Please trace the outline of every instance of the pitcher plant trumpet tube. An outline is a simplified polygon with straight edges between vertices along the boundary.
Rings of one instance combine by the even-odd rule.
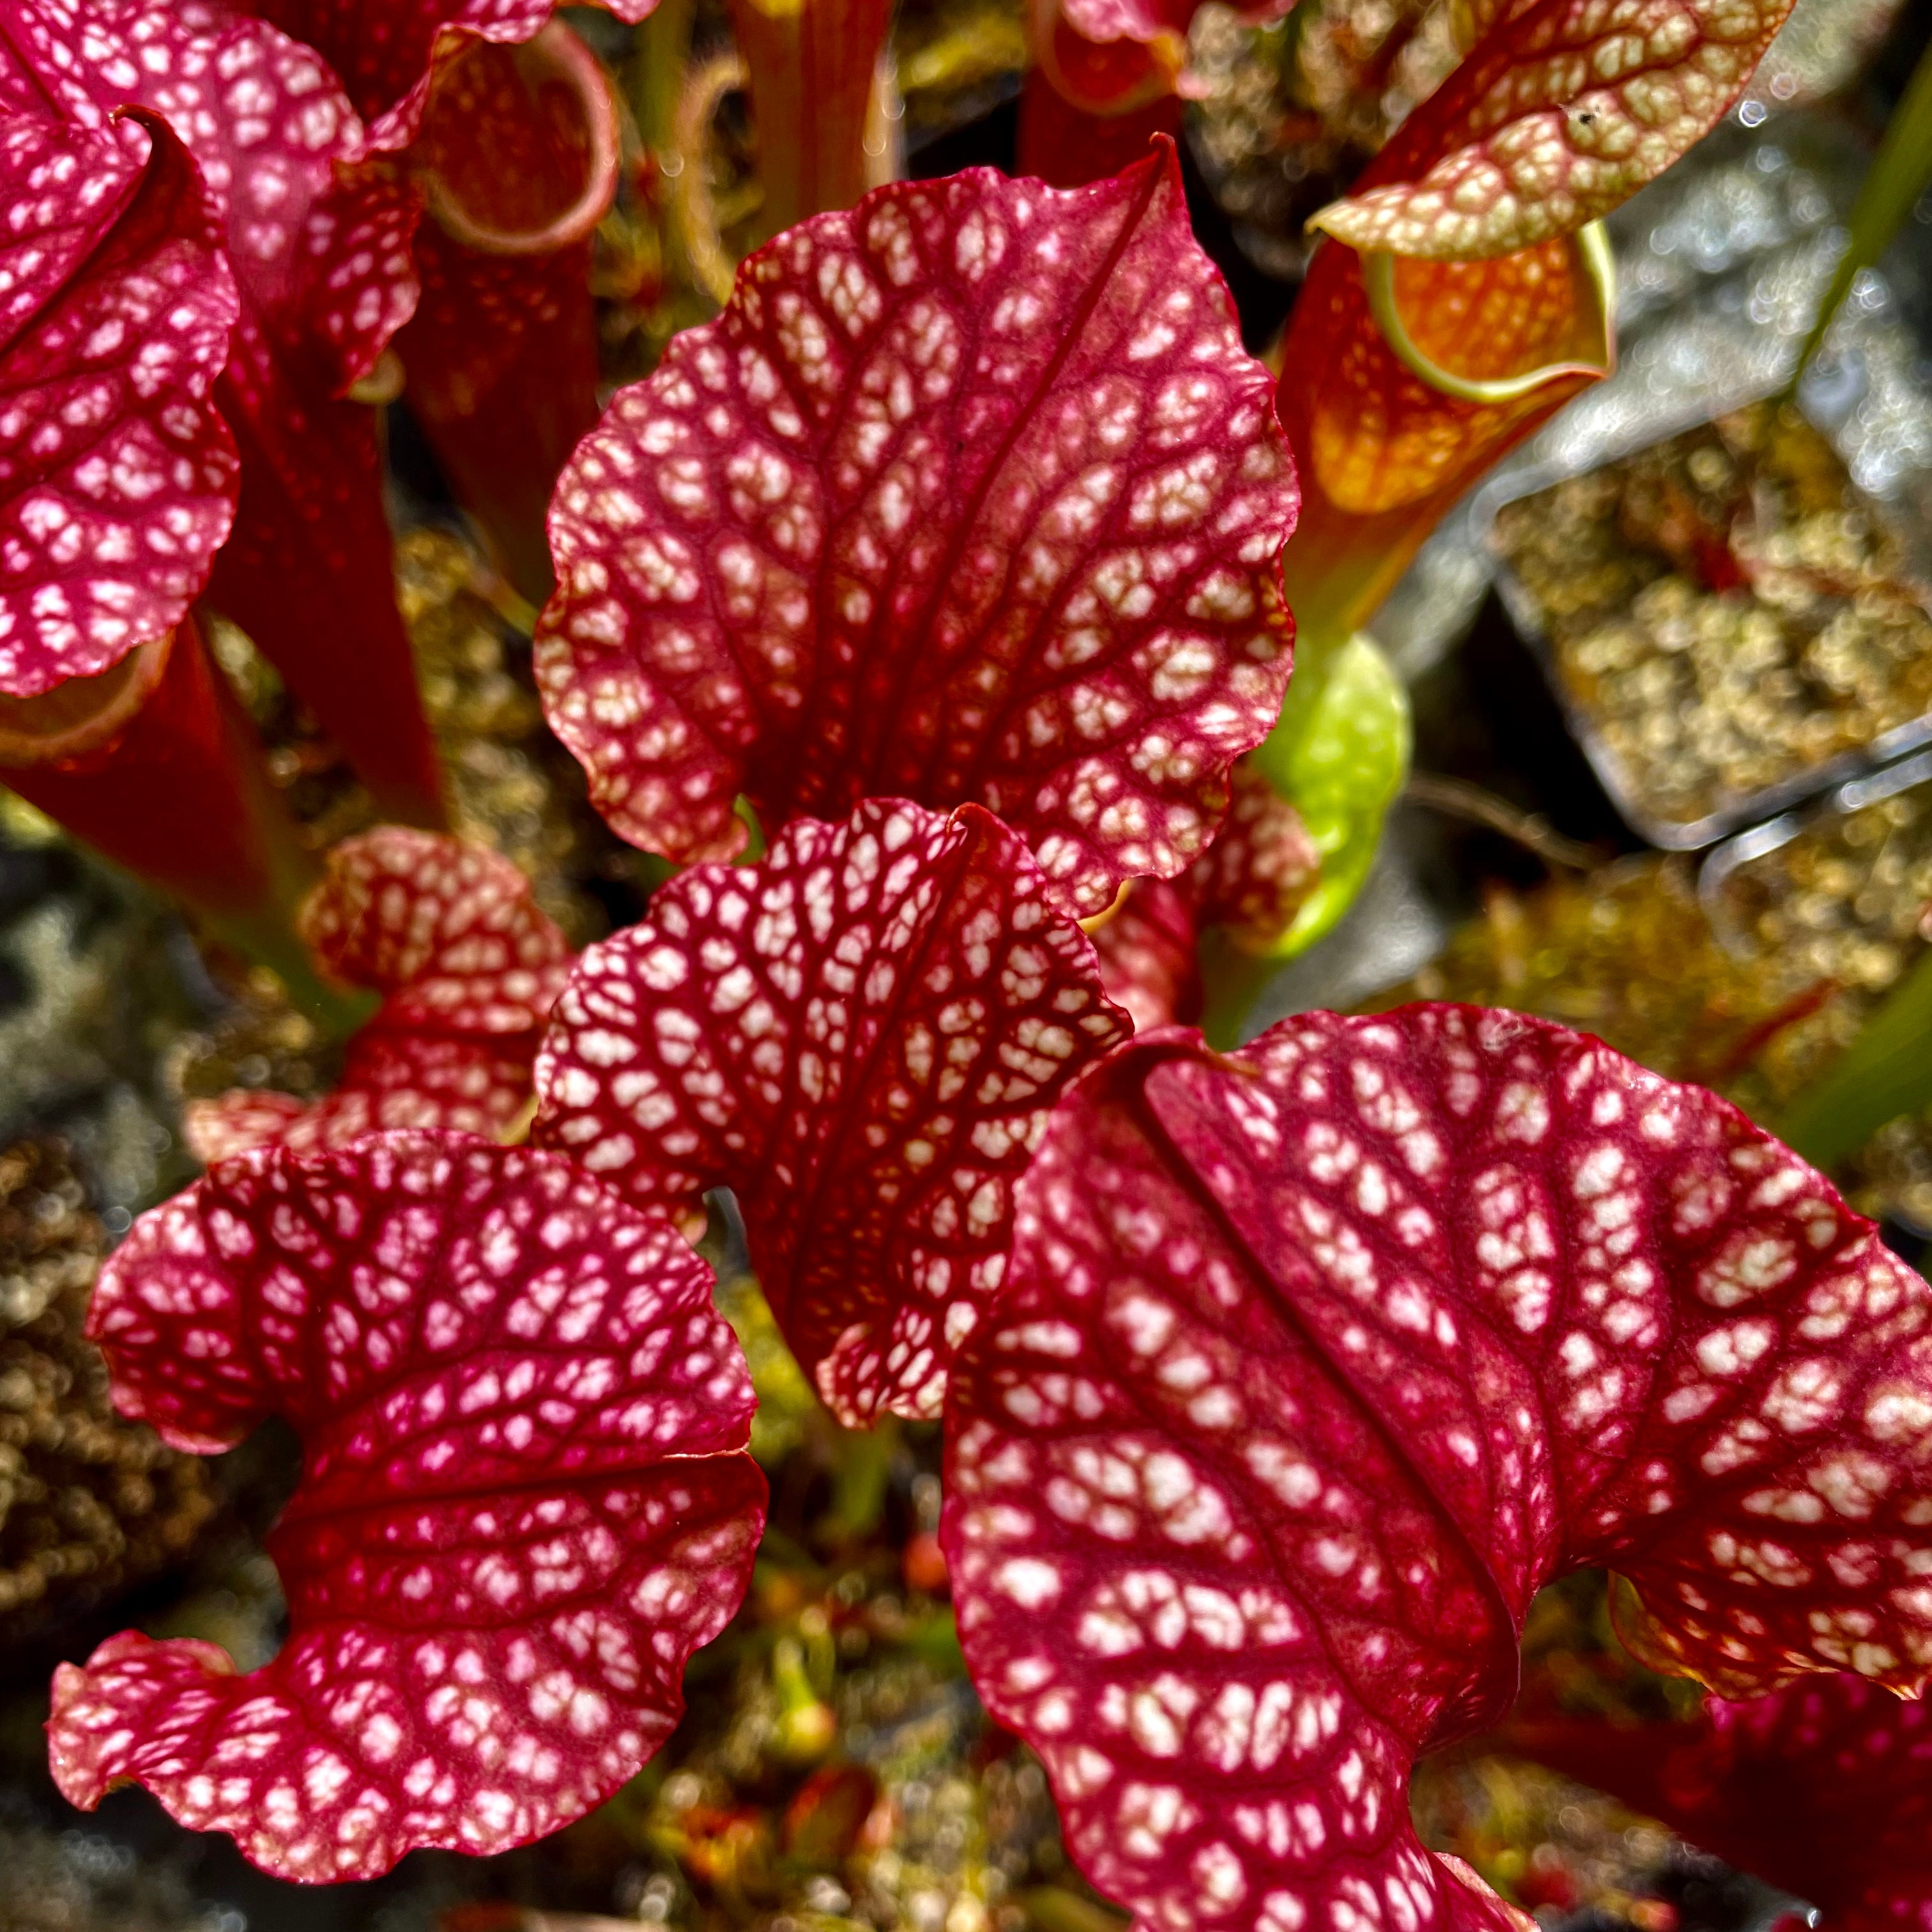
[[[37,698],[0,698],[0,781],[103,856],[191,909],[224,940],[274,970],[297,1004],[330,1030],[345,1031],[367,1012],[369,1002],[333,988],[316,974],[295,932],[297,907],[320,873],[267,773],[250,724],[206,652],[192,619],[100,674],[69,680]]]
[[[406,164],[423,194],[427,217],[417,231],[416,256],[422,292],[415,316],[396,340],[406,375],[406,396],[458,498],[482,524],[514,586],[532,603],[542,603],[553,582],[543,524],[551,488],[571,451],[597,421],[597,338],[589,284],[592,234],[616,195],[620,160],[616,106],[604,70],[572,29],[555,20],[520,46],[472,40],[438,70]]]

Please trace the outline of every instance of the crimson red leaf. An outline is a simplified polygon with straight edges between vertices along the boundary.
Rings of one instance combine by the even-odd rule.
[[[262,648],[348,754],[387,814],[428,824],[442,822],[440,773],[417,694],[410,648],[396,607],[374,412],[339,397],[370,369],[418,298],[410,245],[419,210],[413,193],[371,171],[348,166],[362,152],[362,128],[334,76],[318,56],[263,22],[242,17],[196,33],[172,9],[133,8],[126,37],[170,50],[171,67],[144,84],[156,108],[178,124],[211,180],[224,184],[229,241],[244,307],[219,398],[242,448],[244,471],[235,533],[218,559],[210,596]],[[111,88],[118,69],[105,63],[101,83]],[[166,32],[153,28],[150,10],[169,22]]]
[[[1019,1196],[1007,1295],[955,1366],[944,1539],[968,1659],[988,1708],[1042,1753],[1077,1858],[1100,1888],[1162,1927],[1499,1924],[1496,1906],[1452,1883],[1415,1840],[1405,1800],[1412,1759],[1496,1715],[1514,1694],[1520,1621],[1536,1588],[1577,1565],[1609,1566],[1642,1593],[1649,1651],[1738,1688],[1844,1665],[1912,1691],[1930,1666],[1932,1292],[1814,1172],[1714,1096],[1664,1081],[1582,1035],[1513,1015],[1419,1006],[1368,1020],[1304,1015],[1223,1060],[1176,1030],[1122,1048],[1060,1103]]]
[[[764,1514],[764,1481],[744,1450],[754,1398],[736,1341],[710,1306],[709,1273],[665,1221],[631,1210],[556,1156],[453,1135],[386,1134],[307,1161],[273,1148],[242,1156],[140,1220],[103,1271],[88,1327],[109,1357],[117,1404],[180,1448],[225,1448],[274,1413],[303,1437],[303,1479],[269,1540],[289,1602],[290,1638],[271,1664],[244,1676],[214,1646],[124,1633],[56,1675],[50,1736],[55,1778],[70,1801],[89,1808],[115,1784],[139,1780],[185,1825],[229,1832],[264,1870],[305,1881],[374,1876],[418,1845],[491,1852],[550,1832],[608,1796],[662,1744],[680,1711],[685,1658],[723,1627],[746,1587]]]
[[[550,722],[586,766],[597,806],[625,837],[680,860],[730,856],[745,841],[734,800],[746,794],[769,830],[803,814],[837,818],[868,795],[986,805],[1022,832],[1070,910],[1098,912],[1128,875],[1175,874],[1204,847],[1225,804],[1227,766],[1277,715],[1291,656],[1276,556],[1294,520],[1294,471],[1259,367],[1240,351],[1227,291],[1191,235],[1172,148],[1110,181],[1065,195],[983,171],[880,190],[852,211],[803,222],[752,259],[718,322],[678,335],[654,375],[621,394],[564,473],[550,515],[560,586],[539,626],[537,665]]]
[[[1570,1718],[1511,1724],[1505,1735],[1508,1748],[1552,1764],[1663,1820],[1690,1841],[1820,1907],[1830,1932],[1894,1932],[1922,1924],[1932,1900],[1932,1712],[1924,1701],[1903,1702],[1858,1676],[1843,1673],[1804,1681],[1759,1700],[1710,1700],[1702,1723],[1637,1727]]]
[[[174,6],[151,0],[92,0],[83,12],[64,0],[17,0],[0,53],[0,92],[79,125],[100,125],[120,108],[139,105],[165,118],[194,156],[226,224],[230,258],[247,312],[284,348],[318,357],[335,390],[366,373],[416,300],[407,251],[416,214],[412,198],[375,176],[344,169],[361,150],[362,128],[334,75],[316,53],[238,8]]]
[[[236,297],[191,160],[172,135],[157,124],[130,136],[58,127],[34,116],[0,118],[0,187],[10,216],[0,254],[0,688],[15,697],[39,694],[70,677],[97,674],[181,622],[230,526],[236,472],[233,444],[208,400],[237,312]]]
[[[236,532],[217,561],[213,599],[250,633],[355,761],[386,812],[417,822],[440,821],[440,778],[411,675],[408,643],[395,609],[372,413],[334,398],[370,369],[417,298],[408,244],[418,210],[412,191],[350,164],[362,151],[362,124],[321,58],[262,20],[144,0],[94,0],[82,16],[62,0],[20,0],[0,47],[0,92],[91,126],[134,104],[163,117],[193,154],[223,220],[242,308],[218,400],[242,446],[244,473]]]
[[[563,934],[533,902],[530,883],[512,862],[479,845],[401,827],[384,826],[342,842],[328,854],[325,882],[303,909],[301,931],[324,968],[344,980],[390,994],[382,1018],[388,1027],[476,1035],[521,1036],[541,1027],[562,985],[568,955]]]
[[[536,1072],[540,1108],[532,1138],[561,1150],[637,1200],[688,1213],[714,1185],[737,1190],[760,1282],[793,1348],[835,1410],[855,1424],[886,1410],[936,1414],[951,1355],[983,1312],[1003,1280],[1012,1193],[1053,1102],[1077,1069],[1128,1030],[1101,991],[1090,943],[1051,905],[1044,880],[1016,835],[976,806],[945,817],[899,800],[868,800],[842,826],[795,820],[757,866],[694,868],[658,889],[646,922],[586,950],[556,1004]]]
[[[384,814],[415,824],[441,822],[440,767],[422,712],[410,646],[394,601],[391,535],[381,499],[382,466],[374,411],[358,403],[334,400],[319,386],[299,382],[275,347],[244,318],[217,393],[242,453],[242,478],[235,532],[216,558],[209,600],[256,641],[347,754]]]
[[[1321,227],[1358,249],[1466,261],[1506,254],[1573,232],[1609,212],[1671,164],[1717,124],[1742,92],[1793,0],[1630,0],[1611,8],[1591,0],[1537,0],[1504,10],[1442,86],[1411,114],[1347,196],[1316,218]]]
[[[560,931],[533,902],[528,880],[508,859],[454,838],[392,825],[344,842],[328,854],[324,879],[303,907],[300,932],[326,974],[386,995],[380,1012],[352,1040],[338,1087],[322,1100],[306,1106],[290,1096],[241,1090],[188,1107],[184,1125],[193,1151],[211,1163],[247,1148],[278,1142],[302,1153],[343,1146],[370,1129],[440,1126],[493,1135],[513,1124],[531,1103],[531,1072],[542,1028],[568,971],[568,947]]]

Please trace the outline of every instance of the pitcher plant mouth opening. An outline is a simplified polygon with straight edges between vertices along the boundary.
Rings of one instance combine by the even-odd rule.
[[[110,746],[124,732],[162,680],[176,647],[176,631],[140,646],[102,672],[71,678],[38,695],[23,697],[0,694],[0,766],[29,768],[57,766]]]
[[[1431,388],[1453,399],[1480,405],[1516,402],[1567,376],[1606,379],[1617,364],[1614,325],[1616,290],[1615,264],[1606,232],[1601,222],[1592,222],[1568,239],[1566,267],[1581,301],[1574,308],[1574,353],[1487,374],[1450,366],[1450,356],[1481,360],[1481,339],[1456,339],[1442,328],[1451,318],[1451,304],[1418,307],[1432,284],[1452,289],[1458,279],[1473,279],[1487,264],[1408,257],[1380,250],[1361,253],[1361,277],[1370,309],[1396,360]]]
[[[602,68],[585,43],[561,22],[552,20],[530,41],[514,46],[472,40],[438,74],[410,160],[428,212],[452,240],[478,254],[506,257],[544,256],[587,240],[613,205],[620,177],[620,140],[616,104]],[[541,153],[481,152],[472,136],[475,110],[486,95],[495,100],[490,118],[500,131],[514,126]]]
[[[1304,638],[1340,642],[1367,623],[1424,540],[1475,479],[1585,388],[1615,369],[1615,274],[1607,239],[1598,224],[1505,256],[1470,262],[1359,252],[1330,237],[1319,248],[1284,345],[1280,406],[1302,459],[1304,499],[1301,526],[1283,556],[1290,602]]]
[[[1188,64],[1188,46],[1184,34],[1165,28],[1146,41],[1128,36],[1098,41],[1080,33],[1067,21],[1060,0],[1032,0],[1028,10],[1028,38],[1038,73],[1064,101],[1086,114],[1109,118],[1138,112],[1176,94]]]

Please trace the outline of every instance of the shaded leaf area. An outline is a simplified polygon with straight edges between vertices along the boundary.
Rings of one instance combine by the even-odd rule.
[[[1274,956],[1289,956],[1304,950],[1333,928],[1359,893],[1379,844],[1384,819],[1408,775],[1411,731],[1407,694],[1372,638],[1358,633],[1345,642],[1307,653],[1301,681],[1292,687],[1279,724],[1250,758],[1256,769],[1299,816],[1314,856],[1313,882],[1265,950]]]
[[[1673,1695],[1664,1710],[1626,1681],[1642,1675],[1612,1657],[1582,1658],[1557,1651],[1532,1674],[1521,1706],[1493,1740],[1499,1748],[1610,1792],[1643,1816],[1663,1820],[1690,1842],[1819,1908],[1826,1924],[1862,1932],[1912,1922],[1932,1887],[1925,1820],[1932,1803],[1932,1751],[1922,1701],[1901,1701],[1864,1679],[1844,1673],[1806,1678],[1762,1699],[1699,1700]]]

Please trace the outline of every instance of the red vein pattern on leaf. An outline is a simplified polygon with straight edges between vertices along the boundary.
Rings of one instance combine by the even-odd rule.
[[[1076,1856],[1098,1887],[1157,1926],[1498,1925],[1498,1907],[1454,1884],[1414,1839],[1406,1800],[1412,1760],[1494,1717],[1514,1694],[1521,1618],[1535,1588],[1574,1567],[1605,1564],[1642,1592],[1652,1654],[1739,1688],[1848,1664],[1909,1691],[1932,1662],[1923,1570],[1932,1542],[1926,1424],[1932,1417],[1932,1292],[1813,1172],[1714,1096],[1664,1081],[1582,1035],[1513,1015],[1424,1006],[1359,1021],[1316,1013],[1285,1022],[1228,1060],[1178,1030],[1135,1041],[1090,1074],[1058,1107],[1019,1197],[1007,1292],[954,1368],[944,1537],[968,1663],[990,1709],[1042,1754]]]
[[[1612,210],[1670,166],[1718,123],[1743,90],[1768,44],[1790,11],[1793,0],[1544,0],[1504,14],[1437,91],[1408,118],[1346,197],[1321,212],[1319,225],[1353,248],[1466,261],[1508,253],[1574,231]]]
[[[1199,1018],[1204,998],[1197,953],[1193,903],[1174,882],[1143,878],[1130,882],[1118,907],[1094,926],[1091,933],[1105,992],[1130,1015],[1137,1033]]]
[[[300,1153],[340,1147],[372,1128],[446,1127],[493,1136],[514,1122],[531,1102],[532,1067],[543,1024],[568,972],[569,951],[562,932],[533,901],[529,882],[508,859],[451,837],[388,825],[343,842],[327,855],[324,878],[303,908],[299,929],[320,966],[334,978],[385,994],[381,1011],[351,1042],[339,1084],[325,1099],[307,1106],[291,1096],[239,1089],[188,1106],[184,1126],[196,1156],[212,1163],[250,1147],[278,1142]]]
[[[1832,1932],[1904,1932],[1924,1925],[1932,1902],[1932,1710],[1924,1701],[1902,1701],[1858,1676],[1845,1673],[1803,1680],[1761,1699],[1708,1701],[1702,1723],[1634,1727],[1571,1718],[1511,1723],[1505,1733],[1510,1750],[1552,1764],[1668,1823],[1684,1838],[1819,1906]]]
[[[656,374],[620,394],[559,483],[550,526],[560,585],[538,628],[537,669],[550,721],[586,767],[597,807],[626,838],[682,861],[731,856],[745,842],[733,801],[747,794],[769,830],[800,815],[839,818],[868,795],[985,805],[1023,833],[1068,910],[1097,913],[1126,876],[1178,873],[1204,847],[1225,806],[1227,766],[1274,723],[1292,658],[1277,561],[1297,506],[1292,463],[1259,367],[1240,350],[1226,288],[1190,235],[1172,146],[1113,179],[1066,194],[984,171],[878,190],[854,210],[802,222],[748,262],[722,317],[677,337]]]
[[[1052,905],[1042,877],[1016,835],[976,806],[943,816],[900,800],[868,800],[842,826],[794,820],[758,865],[694,868],[658,889],[646,922],[586,950],[555,1009],[537,1070],[539,1111],[533,1134],[637,1200],[688,1214],[707,1186],[730,1185],[740,1194],[755,1270],[788,1341],[836,1412],[856,1426],[885,1410],[922,1417],[938,1414],[951,1356],[992,1300],[1004,1276],[1012,1192],[1053,1102],[1078,1069],[1126,1034],[1126,1019],[1102,994],[1091,945]]]
[[[0,95],[49,105],[76,125],[98,125],[131,103],[162,116],[190,150],[220,214],[241,307],[218,398],[241,448],[242,470],[234,531],[216,561],[212,599],[249,631],[355,758],[382,801],[400,816],[422,814],[440,784],[394,604],[374,419],[368,409],[334,400],[371,368],[417,298],[409,244],[419,210],[412,190],[346,166],[361,150],[362,124],[320,57],[263,22],[193,0],[176,7],[136,0],[21,0],[0,29]]]
[[[178,624],[202,586],[232,518],[236,461],[232,441],[209,400],[237,313],[236,296],[191,160],[164,128],[146,129],[145,158],[111,132],[60,127],[33,116],[0,117],[0,179],[10,220],[0,252],[0,689],[17,697],[39,694],[70,676],[94,674]]]
[[[268,1542],[289,1598],[290,1636],[270,1664],[242,1676],[215,1646],[124,1633],[56,1675],[50,1735],[54,1775],[69,1800],[89,1808],[116,1783],[138,1780],[190,1828],[228,1831],[265,1871],[305,1882],[376,1876],[416,1846],[493,1852],[550,1832],[608,1796],[659,1748],[680,1712],[682,1664],[724,1625],[745,1589],[764,1516],[764,1482],[744,1450],[754,1396],[735,1340],[710,1306],[710,1275],[665,1220],[631,1210],[556,1156],[443,1134],[393,1134],[307,1161],[273,1148],[242,1156],[141,1220],[104,1270],[88,1326],[109,1356],[117,1404],[180,1448],[230,1447],[271,1412],[286,1416],[304,1439],[303,1479]]]

